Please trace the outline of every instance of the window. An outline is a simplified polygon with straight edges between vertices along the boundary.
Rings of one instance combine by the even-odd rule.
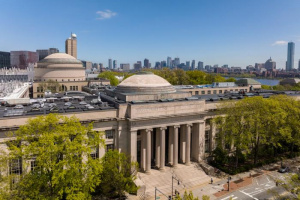
[[[217,90],[213,90],[213,94],[217,94]]]
[[[195,95],[199,95],[199,91],[195,91]]]
[[[201,94],[205,94],[205,91],[201,91]]]
[[[245,89],[245,92],[247,92],[247,89]]]
[[[35,171],[33,170],[35,169],[37,165],[36,160],[32,160],[30,163],[31,171]]]
[[[97,147],[91,147],[91,154],[90,154],[93,159],[99,158],[99,148]]]
[[[110,151],[108,150],[113,150],[114,148],[114,144],[107,144],[106,147],[106,152]]]
[[[78,86],[76,86],[76,91],[78,91]]]
[[[219,94],[222,94],[222,90],[219,90]]]
[[[113,139],[114,131],[115,130],[107,130],[105,131],[106,139]]]
[[[72,91],[72,86],[70,86],[70,90]]]
[[[75,79],[74,80],[75,82]]]
[[[235,91],[238,91],[238,89],[235,89]]]
[[[40,87],[37,87],[37,92],[40,92]]]
[[[209,152],[209,151],[210,147],[209,149],[210,145],[210,130],[206,130],[205,133],[205,152]]]
[[[208,89],[207,94],[211,94],[211,91],[209,90]]]
[[[12,159],[10,163],[10,174],[15,174],[19,175],[22,174],[22,159],[20,158],[18,159]]]

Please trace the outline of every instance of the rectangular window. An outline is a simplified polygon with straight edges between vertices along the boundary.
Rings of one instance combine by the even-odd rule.
[[[213,94],[217,94],[217,90],[213,90]]]
[[[93,159],[99,158],[99,148],[97,147],[91,147],[91,154],[90,154]]]
[[[245,92],[247,92],[247,89],[245,89]]]
[[[195,91],[195,95],[199,95],[199,91]]]
[[[114,144],[107,144],[106,147],[106,152],[110,151],[108,150],[113,150],[114,148]]]
[[[208,89],[207,94],[211,94],[211,91],[209,90]]]
[[[219,94],[222,94],[222,90],[219,90]]]
[[[115,130],[107,130],[105,131],[106,139],[113,139],[114,131]]]
[[[10,174],[15,174],[19,175],[22,174],[22,159],[20,158],[18,159],[12,159],[10,163]]]
[[[205,94],[205,91],[201,91],[201,94]]]
[[[70,91],[72,91],[72,86],[70,86]]]
[[[37,92],[40,92],[40,87],[37,87]]]
[[[238,89],[235,89],[235,91],[238,91]]]
[[[78,91],[78,86],[76,86],[76,91]]]
[[[210,130],[206,130],[205,133],[205,152],[209,152],[209,151],[210,147],[209,149],[210,145]]]
[[[34,171],[35,167],[36,169],[37,163],[36,165],[36,160],[32,160],[30,163],[31,171]]]

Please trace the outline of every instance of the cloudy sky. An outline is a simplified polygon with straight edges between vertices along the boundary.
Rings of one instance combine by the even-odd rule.
[[[33,0],[0,0],[1,9],[0,16],[1,21],[0,38],[0,51],[45,49],[53,46],[64,52],[64,41],[70,36],[71,32],[76,33],[78,37],[78,58],[95,62],[100,62],[107,66],[108,58],[116,59],[120,63],[131,63],[148,58],[153,66],[155,61],[166,60],[168,55],[173,58],[179,56],[181,63],[193,59],[212,65],[214,64],[245,67],[249,65],[253,65],[257,62],[264,62],[271,56],[277,63],[277,68],[284,68],[287,55],[287,42],[291,41],[295,42],[295,66],[298,66],[298,59],[300,59],[300,0],[182,0],[109,0],[105,1],[99,0],[53,0],[49,1]]]

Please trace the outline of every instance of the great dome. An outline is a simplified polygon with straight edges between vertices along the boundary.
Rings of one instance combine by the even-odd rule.
[[[55,53],[46,57],[42,60],[37,63],[43,64],[41,63],[45,63],[52,64],[50,63],[57,64],[81,64],[82,66],[82,62],[74,57],[68,54],[64,53]]]
[[[85,70],[81,61],[70,55],[65,53],[55,53],[46,57],[42,60],[38,62],[37,61],[37,66],[35,68],[35,79],[36,81],[40,81],[55,80],[60,82],[73,81],[85,81]]]
[[[115,90],[118,93],[143,93],[147,94],[164,93],[172,93],[176,92],[175,88],[166,80],[159,76],[152,74],[154,73],[148,72],[141,72],[126,79],[119,84]]]

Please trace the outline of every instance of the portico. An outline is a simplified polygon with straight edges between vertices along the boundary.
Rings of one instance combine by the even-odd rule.
[[[159,126],[148,127],[142,128],[136,128],[135,130],[131,130],[130,147],[136,147],[136,149],[132,149],[131,153],[131,157],[133,161],[137,161],[139,165],[142,172],[150,173],[150,168],[158,169],[163,171],[167,165],[168,166],[177,167],[178,163],[189,165],[192,159],[194,161],[199,161],[202,159],[200,155],[204,155],[204,147],[201,143],[204,139],[204,129],[204,121],[199,121],[194,123],[187,123],[179,125],[171,124],[166,124]],[[131,128],[135,128],[134,126]]]

